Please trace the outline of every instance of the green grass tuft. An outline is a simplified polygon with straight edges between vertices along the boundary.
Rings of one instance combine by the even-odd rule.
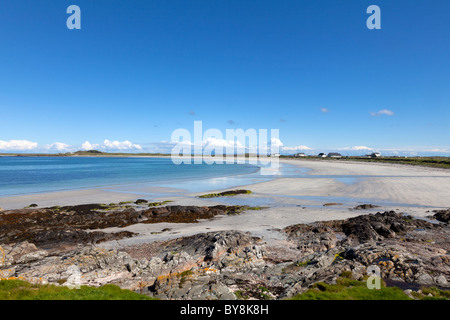
[[[337,284],[333,285],[329,285],[322,282],[314,284],[312,288],[301,294],[294,296],[291,300],[411,300],[400,288],[394,287],[387,287],[383,285],[380,290],[372,289],[368,289],[365,281],[358,281],[345,278],[337,278]]]
[[[97,288],[85,286],[81,286],[80,289],[71,289],[61,286],[33,284],[20,280],[0,280],[0,300],[156,300],[148,296],[139,294],[129,290],[126,290],[114,285],[105,285]]]

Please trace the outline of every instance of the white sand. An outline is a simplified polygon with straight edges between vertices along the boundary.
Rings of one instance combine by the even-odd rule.
[[[252,191],[262,194],[279,194],[299,196],[320,196],[343,197],[366,199],[373,201],[382,201],[414,205],[445,207],[450,206],[450,170],[402,165],[336,161],[284,160],[283,163],[292,164],[313,169],[307,174],[313,177],[320,175],[334,175],[351,176],[356,179],[355,183],[348,184],[327,178],[311,178],[307,179],[291,178],[283,178],[268,182],[252,185]]]
[[[264,210],[248,211],[238,216],[219,216],[211,220],[190,224],[173,224],[169,223],[147,224],[139,224],[120,229],[140,233],[137,237],[104,244],[106,246],[124,245],[161,240],[204,232],[223,230],[232,230],[250,231],[256,235],[269,239],[279,239],[282,234],[272,231],[294,224],[325,220],[343,219],[353,216],[387,210],[394,210],[418,217],[424,217],[432,214],[432,210],[450,207],[450,170],[401,165],[341,161],[299,160],[279,160],[283,163],[310,169],[305,177],[287,177],[241,187],[253,191],[252,195],[241,195],[229,198],[201,199],[194,197],[199,194],[186,194],[175,189],[169,190],[144,190],[131,193],[117,192],[112,188],[57,192],[53,193],[0,198],[0,208],[20,208],[35,202],[41,206],[60,205],[84,203],[106,203],[133,200],[146,197],[147,192],[158,192],[167,194],[159,200],[174,200],[171,204],[194,205],[234,204],[264,205],[270,207]],[[381,207],[368,210],[350,210],[360,203],[371,203]],[[342,204],[331,206],[322,206],[330,201]],[[344,176],[344,180],[321,176]],[[119,228],[111,228],[106,231],[118,231]],[[210,192],[219,192],[224,190],[213,190]],[[171,230],[162,232],[166,227]]]
[[[386,164],[332,161],[282,160],[283,163],[312,169],[308,174],[312,178],[283,178],[242,187],[253,191],[252,195],[241,195],[227,199],[216,198],[209,200],[193,198],[196,194],[175,198],[175,204],[204,205],[241,203],[247,201],[251,205],[263,199],[269,208],[255,211],[250,210],[238,216],[222,216],[195,224],[173,224],[167,223],[134,225],[124,229],[139,233],[138,237],[107,244],[113,246],[134,244],[191,235],[203,232],[225,230],[235,230],[248,231],[267,240],[281,240],[282,235],[277,230],[293,224],[308,223],[316,221],[344,219],[358,215],[393,210],[419,217],[425,217],[432,214],[432,210],[450,207],[450,171],[441,169]],[[355,179],[354,183],[344,183],[331,178],[317,178],[323,175],[338,175],[351,176]],[[367,210],[350,210],[361,203],[371,203],[381,207]],[[326,206],[322,204],[338,201],[342,205]],[[110,231],[118,231],[118,228],[111,228]],[[162,232],[166,227],[171,230]],[[213,190],[219,192],[224,190]]]

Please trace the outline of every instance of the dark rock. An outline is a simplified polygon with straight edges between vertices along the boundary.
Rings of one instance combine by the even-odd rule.
[[[376,208],[380,206],[369,204],[360,204],[362,205],[358,205],[352,209],[355,210],[363,210],[367,209]]]
[[[406,217],[402,214],[391,211],[388,212],[359,216],[345,220],[342,224],[342,230],[347,236],[351,236],[361,242],[370,241],[377,241],[386,238],[392,238],[396,236],[395,232],[405,232],[409,230],[413,230],[419,228],[432,228],[432,224],[423,220],[418,220],[411,217]]]
[[[323,204],[323,206],[336,206],[343,205],[343,203],[327,203]]]
[[[375,265],[380,268],[382,278],[388,283],[398,283],[410,286],[433,285],[449,288],[450,272],[450,258],[448,257],[450,230],[446,224],[434,224],[393,212],[387,212],[360,216],[344,220],[325,221],[289,226],[280,231],[286,236],[286,240],[267,243],[247,232],[231,231],[211,232],[157,242],[141,244],[114,250],[103,249],[93,245],[99,242],[134,235],[126,232],[108,233],[91,229],[101,226],[123,226],[140,221],[155,223],[159,221],[195,221],[204,217],[213,217],[218,214],[232,214],[239,211],[237,207],[219,206],[208,207],[178,206],[157,207],[143,210],[134,209],[96,211],[105,206],[87,205],[61,208],[8,211],[0,214],[0,235],[1,239],[28,237],[36,243],[15,241],[0,245],[0,277],[22,277],[26,280],[52,284],[64,282],[70,275],[71,268],[80,268],[82,285],[100,286],[108,283],[163,299],[282,299],[302,292],[318,282],[335,283],[340,276],[362,281],[367,273],[367,267]],[[51,245],[66,244],[65,248]]]
[[[236,214],[246,208],[241,206],[226,206],[222,205],[209,207],[183,206],[167,206],[138,210],[134,208],[110,207],[100,204],[86,204],[84,205],[68,206],[37,209],[7,210],[2,212],[0,219],[0,243],[5,242],[29,241],[41,244],[63,242],[81,243],[85,242],[94,243],[118,238],[119,236],[128,237],[133,235],[129,233],[115,233],[113,237],[105,233],[90,233],[83,230],[103,229],[113,227],[124,227],[138,223],[157,223],[161,222],[182,223],[194,223],[201,219],[210,219],[217,215]]]
[[[434,210],[435,214],[432,216],[437,220],[443,222],[448,223],[450,219],[450,207],[449,209],[443,210]]]

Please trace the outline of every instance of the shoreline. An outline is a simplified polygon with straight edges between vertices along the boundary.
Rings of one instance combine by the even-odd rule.
[[[383,289],[383,294],[395,290],[404,298],[416,299],[424,297],[419,289],[434,286],[445,289],[450,288],[448,229],[450,209],[442,210],[437,201],[448,207],[446,195],[450,181],[450,174],[392,166],[356,165],[345,163],[299,163],[295,160],[282,163],[294,166],[284,173],[291,175],[245,186],[252,193],[242,192],[230,197],[200,198],[200,193],[180,193],[176,190],[164,190],[169,196],[160,197],[158,204],[136,201],[131,205],[117,203],[122,196],[127,202],[137,194],[116,193],[113,204],[103,205],[98,202],[110,202],[111,192],[92,194],[91,190],[59,194],[61,207],[7,210],[0,214],[3,240],[0,249],[5,253],[0,277],[24,279],[33,283],[59,285],[73,285],[66,276],[76,266],[83,277],[76,283],[95,287],[110,284],[159,299],[192,300],[214,299],[223,300],[271,299],[282,300],[298,297],[319,283],[330,285],[351,280],[350,287],[357,281],[364,288],[368,266],[380,266],[382,279],[393,281]],[[87,205],[67,206],[69,198],[78,203],[93,197],[98,200]],[[418,189],[429,206],[417,205]],[[378,291],[369,291],[366,297],[373,299]],[[391,203],[396,199],[402,199],[405,203]],[[325,176],[330,172],[337,174],[332,177]],[[378,190],[376,199],[371,193]],[[341,180],[350,176],[355,180]],[[308,165],[309,171],[300,170]]]
[[[219,217],[195,224],[165,223],[150,225],[142,225],[138,224],[118,229],[138,233],[138,236],[103,245],[124,245],[149,242],[186,236],[208,231],[238,230],[247,231],[267,239],[280,239],[278,233],[273,231],[298,223],[311,223],[317,221],[345,219],[362,214],[375,213],[379,211],[401,211],[416,217],[426,217],[431,211],[450,207],[445,191],[450,189],[450,172],[432,168],[421,168],[403,165],[370,163],[284,159],[279,162],[297,169],[309,168],[307,172],[302,172],[298,175],[287,176],[220,189],[211,188],[202,192],[190,192],[175,188],[148,187],[124,192],[119,189],[105,188],[49,193],[0,198],[0,207],[7,209],[13,207],[22,208],[36,202],[41,207],[131,201],[141,198],[156,201],[170,200],[172,205],[193,206],[234,205],[264,206],[264,210],[249,212],[240,215]],[[202,194],[222,192],[229,189],[247,189],[253,192],[249,195],[203,199],[197,197]],[[369,203],[379,207],[365,210],[353,210],[354,206]],[[116,232],[117,227],[101,231]],[[335,205],[323,206],[328,203],[335,203]],[[171,232],[160,232],[168,228]],[[325,177],[332,173],[334,177]]]
[[[193,192],[172,186],[177,183],[184,184],[188,181],[169,181],[165,183],[157,182],[155,186],[151,186],[152,182],[128,183],[50,192],[42,192],[29,194],[7,195],[0,197],[0,206],[4,209],[17,209],[22,208],[22,204],[38,203],[39,207],[64,204],[69,200],[71,205],[99,202],[130,201],[142,197],[158,201],[161,197],[180,196],[191,198],[204,193],[215,193],[224,191],[234,188],[250,188],[256,194],[270,196],[312,197],[360,199],[424,206],[444,208],[450,205],[445,198],[445,189],[450,189],[450,172],[445,169],[382,163],[367,163],[343,161],[332,161],[280,159],[280,163],[309,171],[301,173],[301,177],[295,176],[260,176],[264,181],[255,181],[243,184],[238,183],[226,188],[216,188],[210,187],[199,192]],[[240,173],[218,177],[198,179],[198,182],[233,177],[253,177],[257,179],[261,167],[257,165],[258,169],[250,173]],[[390,187],[389,191],[379,192],[391,183],[401,185],[401,195],[394,191],[399,188]],[[128,191],[127,186],[138,186]],[[423,192],[427,196],[419,196]],[[160,186],[164,184],[172,187]],[[149,198],[149,193],[154,196]]]
[[[315,168],[312,162],[292,160],[280,160],[285,164],[296,165],[302,168],[309,166],[311,170],[305,174],[309,177],[295,178],[283,177],[250,185],[235,186],[237,190],[244,188],[252,191],[251,195],[205,199],[194,198],[200,193],[194,193],[175,199],[173,205],[246,205],[267,207],[259,211],[249,211],[237,216],[218,217],[195,224],[175,224],[137,225],[119,229],[139,233],[139,236],[110,243],[104,243],[105,247],[124,246],[193,235],[203,232],[232,230],[247,231],[268,241],[284,241],[278,231],[288,226],[300,223],[313,223],[317,221],[348,219],[359,215],[387,211],[399,211],[418,218],[423,218],[429,215],[432,210],[438,210],[450,207],[448,200],[445,195],[450,186],[450,172],[444,172],[444,176],[439,179],[434,176],[436,172],[443,172],[432,168],[417,171],[417,167],[383,164],[383,165],[359,163],[354,164],[333,162],[333,170],[348,174],[348,171],[355,171],[361,175],[378,175],[380,169],[388,170],[390,174],[395,173],[396,177],[392,178],[382,177],[364,178],[348,185],[331,178],[314,178],[315,175],[322,175],[330,163],[317,162]],[[378,207],[364,210],[353,210],[354,207],[364,203],[378,205]],[[343,201],[336,205],[324,206],[324,204],[335,202],[336,197]],[[211,193],[226,191],[226,189],[214,189]],[[417,192],[424,193],[422,201],[417,201],[420,197]],[[117,227],[102,231],[115,232]],[[379,193],[378,188],[384,188],[386,192]],[[429,189],[423,190],[422,185],[429,185]],[[399,194],[395,192],[396,188],[402,191]],[[169,228],[171,232],[161,232]],[[373,192],[377,197],[370,196]],[[159,200],[169,200],[163,197]],[[404,175],[403,179],[397,176]]]
[[[214,176],[192,180],[185,178],[172,178],[167,180],[128,182],[85,187],[79,187],[50,191],[45,191],[30,193],[23,193],[0,196],[0,208],[9,210],[14,209],[21,209],[33,203],[37,203],[39,207],[48,207],[58,205],[71,205],[88,204],[96,202],[101,202],[110,203],[116,201],[133,201],[138,198],[155,199],[163,195],[170,196],[173,194],[188,193],[184,189],[173,186],[178,185],[184,185],[191,181],[202,183],[216,179],[226,179],[251,177],[259,172],[261,167],[252,163],[246,163],[255,167],[251,172],[243,173],[231,173],[224,175]],[[122,156],[129,158],[167,158],[160,156]],[[75,157],[106,157],[93,155],[85,156],[74,156]],[[241,184],[233,184],[230,188],[234,187]],[[212,189],[206,188],[205,193]]]

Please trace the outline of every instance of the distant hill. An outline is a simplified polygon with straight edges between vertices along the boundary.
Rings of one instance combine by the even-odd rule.
[[[105,153],[97,150],[90,150],[84,151],[86,150],[79,150],[81,151],[77,151],[72,154],[81,155],[85,155],[100,154],[101,154]]]

